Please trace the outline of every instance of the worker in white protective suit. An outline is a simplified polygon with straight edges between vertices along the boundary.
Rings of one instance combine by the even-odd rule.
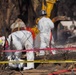
[[[47,14],[45,10],[41,10],[40,13],[41,18],[40,19],[38,22],[38,28],[40,32],[40,42],[41,40],[40,48],[45,48],[49,47],[49,43],[51,42],[52,45],[51,46],[54,44],[54,40],[52,34],[51,36],[51,31],[54,27],[54,23],[47,17],[46,18],[46,14]],[[39,54],[40,55],[45,55],[45,51],[41,50]],[[55,54],[57,52],[54,50],[52,50],[52,53]],[[52,40],[50,41],[50,40],[52,36]]]
[[[25,46],[26,51],[28,49],[33,49],[33,40],[31,32],[28,31],[22,28],[26,27],[24,23],[21,19],[18,19],[15,21],[16,22],[11,25],[12,33],[9,35],[7,41],[8,39],[9,46],[10,44],[11,38],[12,36],[12,44],[14,48],[15,46],[16,50],[22,50]],[[23,68],[23,70],[30,69],[34,68],[34,63],[32,62],[30,63],[28,62],[26,67],[25,65],[24,67],[24,63],[20,62],[22,63],[9,63],[9,66],[15,68],[19,67],[17,68]],[[13,52],[15,53],[11,52],[6,54],[9,61],[14,61],[12,60],[17,61],[15,60],[19,61],[23,61],[21,58],[22,52]],[[31,61],[35,60],[34,59],[34,52],[33,51],[30,51],[26,52],[27,61]]]

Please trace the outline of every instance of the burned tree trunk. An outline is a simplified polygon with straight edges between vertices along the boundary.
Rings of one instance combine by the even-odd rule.
[[[0,14],[1,12],[0,16],[3,16],[1,17],[0,18],[1,23],[0,21],[1,24],[0,25],[1,31],[0,32],[3,34],[1,35],[6,35],[4,34],[8,35],[9,33],[9,28],[11,24],[12,24],[19,14],[19,13],[18,9],[19,11],[18,5],[15,0],[1,0],[0,3]]]
[[[20,11],[20,15],[19,16],[25,23],[27,26],[29,24],[30,27],[34,26],[35,21],[34,23],[34,21],[36,17],[36,13],[34,9],[34,0],[18,0],[19,7]]]
[[[33,2],[32,0],[0,0],[0,17],[1,15],[0,20],[1,21],[0,24],[1,22],[0,27],[0,33],[3,33],[0,35],[3,35],[8,34],[6,35],[11,34],[9,32],[10,26],[18,17],[22,19],[25,23],[27,25],[28,22],[31,27],[34,25],[35,16],[36,16],[34,11]]]

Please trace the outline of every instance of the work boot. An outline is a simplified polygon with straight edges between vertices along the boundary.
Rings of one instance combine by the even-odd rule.
[[[28,67],[24,67],[23,70],[30,70],[35,68]]]
[[[52,54],[55,55],[56,54],[56,50],[51,50]]]
[[[34,63],[27,63],[27,67],[24,67],[23,70],[27,70],[34,69]]]
[[[41,50],[39,54],[39,56],[41,56],[45,55],[45,51],[43,51]]]

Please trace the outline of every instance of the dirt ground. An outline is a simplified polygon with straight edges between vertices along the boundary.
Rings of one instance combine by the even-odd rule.
[[[75,71],[76,71],[76,70],[75,67],[76,69],[76,64],[74,63],[35,63],[35,69],[28,70],[22,71],[24,70],[17,70],[19,69],[13,70],[12,68],[12,70],[8,68],[5,68],[8,66],[4,64],[0,64],[0,75],[75,75],[76,73]],[[35,60],[76,60],[76,51],[75,50],[71,51],[64,51],[61,50],[57,51],[57,54],[53,55],[50,53],[49,55],[43,56],[36,56]],[[68,72],[64,72],[61,74],[51,74],[51,73],[60,71],[64,71],[62,70],[70,70],[70,72],[66,71]],[[74,69],[75,69],[74,71],[73,69]]]
[[[35,63],[35,69],[22,71],[23,70],[17,70],[19,69],[14,70],[6,69],[5,66],[7,65],[0,65],[1,66],[0,69],[0,75],[47,75],[53,72],[55,72],[61,70],[71,69],[76,67],[76,65],[74,64],[68,63],[70,64],[64,63],[59,63],[61,64],[57,63],[40,63],[42,64],[38,63]],[[75,55],[76,57],[76,52],[67,52],[67,54],[66,56],[66,52],[64,53],[59,53],[55,55],[51,55],[51,54],[47,56],[46,55],[46,60],[67,60],[67,59],[71,60],[75,60],[76,59]],[[59,75],[69,75],[73,72],[72,71],[70,72],[69,73],[67,72]],[[44,59],[44,56],[40,57],[39,56],[35,58],[38,60],[39,58],[40,60]],[[74,73],[75,73],[75,72],[74,71]]]

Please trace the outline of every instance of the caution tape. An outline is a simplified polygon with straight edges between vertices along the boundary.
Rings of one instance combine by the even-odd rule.
[[[1,50],[0,52],[26,52],[31,51],[36,52],[42,50],[50,50],[48,51],[55,50],[76,50],[76,47],[70,47],[66,48],[47,48],[37,49],[33,49],[21,50]]]
[[[15,61],[11,60],[13,61],[0,61],[0,64],[4,64],[11,63],[32,63],[30,62],[37,63],[76,63],[76,60],[41,60],[29,61],[23,61],[25,60],[21,61]]]

